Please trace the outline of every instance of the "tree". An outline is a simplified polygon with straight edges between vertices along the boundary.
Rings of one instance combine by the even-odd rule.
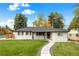
[[[74,13],[76,17],[79,16],[79,7],[77,7],[74,12]]]
[[[42,27],[44,23],[45,19],[44,21],[44,14],[39,14],[37,18],[38,19],[33,22],[33,26],[38,27]]]
[[[40,27],[40,21],[39,20],[35,20],[33,23],[33,26],[38,27]]]
[[[49,21],[45,21],[44,23],[44,27],[51,27],[51,25]]]
[[[15,17],[14,22],[14,29],[17,30],[18,29],[27,27],[27,17],[25,15],[21,14],[17,14]]]
[[[79,7],[77,7],[74,12],[75,15],[69,26],[68,30],[74,29],[78,30],[79,28]]]
[[[6,25],[5,28],[7,29],[11,29]]]
[[[63,16],[60,14],[56,12],[55,13],[51,13],[49,16],[48,20],[53,28],[63,28],[64,27]]]

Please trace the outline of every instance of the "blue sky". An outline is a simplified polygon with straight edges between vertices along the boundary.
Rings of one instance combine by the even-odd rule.
[[[27,3],[29,4],[25,3],[26,4],[22,3],[18,4],[20,3],[0,3],[0,25],[3,26],[7,25],[11,28],[13,28],[13,23],[15,15],[19,13],[25,14],[28,18],[28,26],[32,26],[32,22],[37,19],[37,17],[40,13],[44,13],[46,20],[47,20],[49,15],[50,15],[51,12],[57,12],[63,15],[64,19],[65,25],[69,25],[71,21],[73,18],[74,14],[75,4],[63,3]]]

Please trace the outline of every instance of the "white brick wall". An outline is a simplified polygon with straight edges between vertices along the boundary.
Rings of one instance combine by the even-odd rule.
[[[53,40],[55,42],[67,42],[68,39],[67,34],[68,33],[62,33],[62,35],[60,36],[58,36],[58,33],[51,33],[51,40]]]
[[[51,33],[50,41],[51,40],[52,40],[56,42],[67,42],[68,41],[68,37],[67,33],[62,33],[61,31],[62,35],[60,36],[59,37],[57,32],[55,33]],[[32,39],[32,32],[30,36],[30,32],[29,31],[27,36],[25,31],[23,36],[21,31],[20,35],[18,35],[18,32],[13,32],[15,35],[15,39],[19,39],[17,40],[22,39],[20,40],[25,39],[33,40]],[[38,36],[34,35],[35,38],[33,39],[40,39],[45,37],[43,36]]]
[[[24,32],[24,34],[22,35],[22,32],[19,32],[19,35],[18,35],[18,32],[13,32],[15,34],[15,39],[32,39],[32,35],[30,35],[30,32],[28,32],[28,35],[26,35],[26,32]],[[31,34],[32,34],[32,33]]]

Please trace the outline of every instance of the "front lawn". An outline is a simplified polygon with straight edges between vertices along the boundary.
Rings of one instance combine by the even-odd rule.
[[[78,44],[71,42],[58,42],[60,43],[55,43],[53,47],[51,49],[51,54],[57,56],[79,56],[79,44]]]
[[[42,46],[47,43],[47,41],[41,40],[0,40],[0,56],[33,56],[37,55]]]

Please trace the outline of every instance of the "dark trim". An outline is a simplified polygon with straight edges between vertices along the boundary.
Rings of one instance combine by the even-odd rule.
[[[45,38],[45,31],[44,33],[44,40]]]
[[[34,41],[34,32],[32,32],[32,38]]]
[[[22,30],[22,35],[24,35],[24,32]]]
[[[30,32],[30,36],[32,33],[33,32]]]
[[[18,32],[18,35],[20,35],[20,32]]]

